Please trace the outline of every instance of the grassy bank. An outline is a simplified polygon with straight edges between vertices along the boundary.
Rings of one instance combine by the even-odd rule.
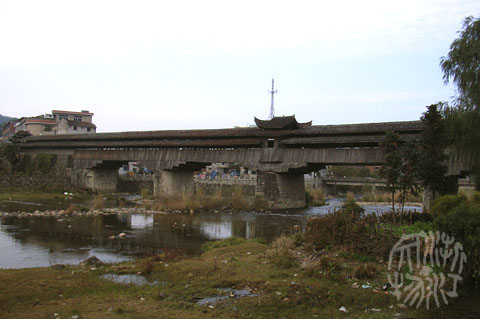
[[[375,261],[376,265],[362,262],[358,256],[354,255],[323,252],[322,256],[306,253],[304,249],[285,242],[270,246],[256,242],[236,239],[218,242],[210,247],[207,252],[197,257],[183,258],[168,254],[116,265],[93,266],[68,266],[62,269],[43,268],[12,270],[0,270],[0,310],[3,318],[53,318],[56,312],[61,319],[76,316],[80,318],[313,318],[392,318],[396,312],[411,317],[416,315],[416,310],[399,308],[394,297],[385,294],[380,288],[385,281],[385,267]],[[117,284],[101,278],[102,274],[110,273],[121,274],[135,274],[139,272],[147,273],[159,283],[149,286],[140,286]],[[213,306],[197,305],[196,301],[201,298],[219,295],[218,288],[248,289],[259,295],[254,297],[230,298]],[[287,252],[292,261],[288,264],[278,264],[275,256]],[[357,286],[368,282],[373,288],[363,289]],[[370,271],[358,271],[368,265]],[[348,313],[339,310],[344,305]]]
[[[61,200],[65,199],[65,195],[60,192],[56,192],[34,191],[30,191],[8,190],[3,190],[0,193],[0,200],[11,200],[20,201],[39,202],[55,200]]]

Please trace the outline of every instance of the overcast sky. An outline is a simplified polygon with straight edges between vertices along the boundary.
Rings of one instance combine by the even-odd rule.
[[[480,1],[433,0],[371,1],[249,1],[208,0],[138,1],[0,0],[0,114],[17,117],[39,115],[55,109],[92,111],[99,132],[114,131],[233,127],[253,124],[253,117],[267,118],[270,106],[268,91],[273,75],[278,91],[275,102],[276,115],[296,115],[298,121],[313,120],[313,124],[330,124],[414,120],[418,119],[427,105],[450,99],[455,92],[453,86],[444,86],[439,65],[440,57],[446,55],[466,16],[480,14]]]

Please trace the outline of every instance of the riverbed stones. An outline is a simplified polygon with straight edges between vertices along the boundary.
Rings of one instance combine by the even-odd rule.
[[[101,210],[96,209],[94,210],[83,210],[68,212],[64,210],[49,210],[41,211],[37,210],[33,212],[18,211],[14,212],[0,212],[0,217],[15,217],[19,218],[34,217],[53,217],[59,219],[64,219],[71,217],[92,217],[96,216],[117,215],[134,213],[147,214],[163,214],[174,213],[173,211],[171,212],[148,210],[144,208],[138,207],[134,207],[132,208],[105,208]],[[177,211],[177,213],[182,213],[182,211]]]

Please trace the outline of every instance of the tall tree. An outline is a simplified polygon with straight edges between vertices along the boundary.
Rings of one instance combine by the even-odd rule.
[[[411,194],[417,196],[420,189],[419,180],[419,167],[418,167],[420,160],[420,145],[416,141],[412,141],[403,145],[401,149],[402,162],[399,180],[400,199],[401,205],[401,212],[403,213],[406,200],[408,195]]]
[[[386,187],[390,191],[392,198],[392,211],[395,211],[395,192],[400,188],[399,182],[402,166],[402,155],[400,141],[399,137],[396,133],[392,132],[387,132],[386,136],[381,145],[385,155],[385,159],[383,164],[380,170],[380,175],[385,179]]]
[[[419,169],[419,177],[423,185],[425,193],[426,192],[432,191],[432,200],[435,199],[436,194],[440,192],[444,188],[445,176],[447,172],[447,167],[445,163],[447,159],[446,150],[447,142],[444,124],[442,115],[437,104],[427,106],[427,111],[422,115],[421,120],[424,125],[424,129],[422,133],[422,139],[420,148]]]
[[[451,80],[455,83],[459,92],[460,96],[463,100],[468,100],[468,104],[477,110],[480,106],[480,19],[476,19],[471,16],[464,19],[463,30],[459,32],[459,37],[452,42],[449,53],[447,57],[442,57],[440,61],[440,65],[444,73],[444,80],[446,84]]]
[[[461,156],[463,160],[467,160],[472,166],[477,173],[477,178],[480,173],[480,131],[477,124],[480,123],[480,19],[469,16],[465,19],[463,25],[463,30],[460,31],[458,38],[453,41],[447,56],[440,59],[440,65],[444,74],[443,77],[445,85],[451,81],[456,85],[458,94],[452,106],[446,106],[444,109],[446,129],[452,142],[452,145]]]

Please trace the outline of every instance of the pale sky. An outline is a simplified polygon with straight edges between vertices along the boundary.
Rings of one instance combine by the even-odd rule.
[[[55,109],[78,111],[86,109],[93,112],[98,132],[229,127],[253,124],[253,117],[267,118],[270,107],[269,89],[273,75],[278,91],[275,102],[276,115],[296,115],[298,121],[313,121],[313,125],[411,120],[417,120],[427,105],[451,99],[455,92],[453,86],[444,86],[438,60],[446,54],[466,16],[480,14],[480,1],[431,0],[373,1],[249,1],[208,0],[138,1],[0,0],[0,114],[18,117],[39,115]]]

